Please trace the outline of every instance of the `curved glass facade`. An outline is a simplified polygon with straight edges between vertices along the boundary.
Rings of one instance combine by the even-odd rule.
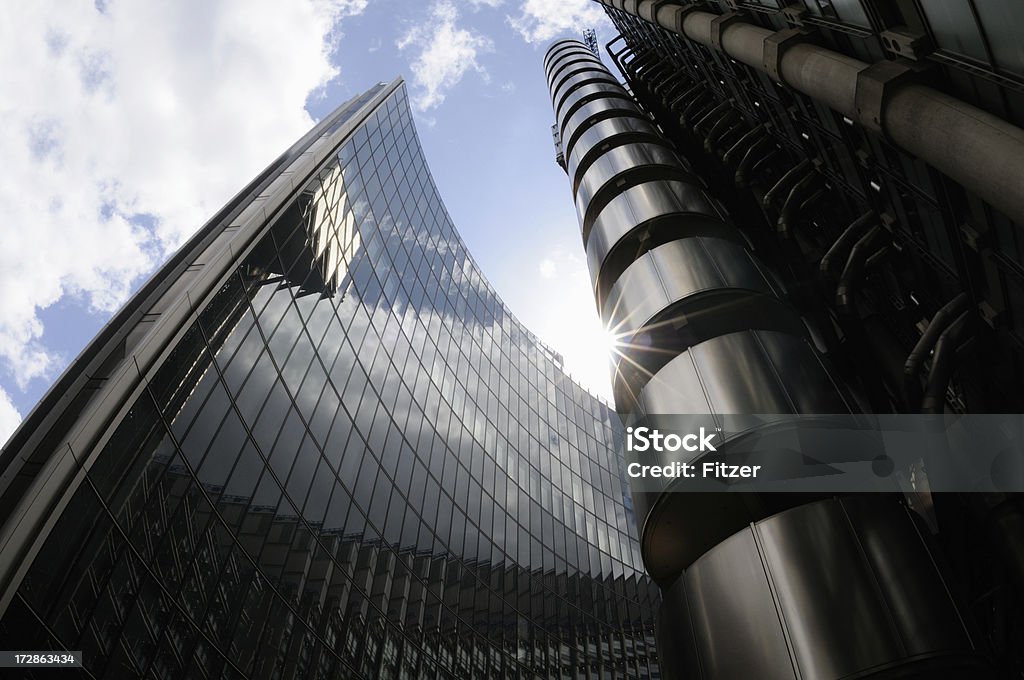
[[[67,485],[53,494],[51,522],[28,555],[0,623],[0,637],[9,649],[81,649],[89,677],[334,678],[521,678],[659,677],[652,644],[657,590],[644,574],[619,461],[620,427],[614,412],[563,374],[560,359],[513,318],[480,273],[450,221],[429,175],[401,83],[394,83],[362,109],[363,121],[347,130],[340,119],[315,143],[330,147],[311,175],[289,168],[277,177],[296,188],[243,239],[247,227],[223,226],[233,258],[214,288],[164,338],[162,354],[115,409],[106,408],[95,445],[51,454],[75,460]]]

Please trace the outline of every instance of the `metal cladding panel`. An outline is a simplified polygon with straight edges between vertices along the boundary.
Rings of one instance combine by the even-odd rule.
[[[864,557],[876,579],[881,596],[888,605],[889,617],[908,655],[922,655],[941,649],[952,649],[963,646],[966,631],[955,605],[948,595],[948,587],[935,567],[929,550],[890,550],[893,545],[910,546],[924,542],[921,527],[912,522],[889,522],[883,506],[860,499],[851,499],[842,505],[852,524],[857,527],[857,540]],[[921,626],[922,621],[928,622],[928,626]]]
[[[555,87],[568,71],[568,69],[581,64],[593,65],[595,70],[602,70],[608,72],[598,58],[588,51],[586,54],[573,52],[566,55],[566,59],[561,59],[553,64],[551,72],[548,76],[548,83],[550,90]]]
[[[710,291],[729,289],[778,298],[781,294],[775,283],[761,269],[747,250],[735,242],[716,238],[696,237],[672,241],[653,249],[636,260],[621,276],[612,289],[602,311],[603,321],[618,335],[629,337],[643,330],[653,318],[675,302]],[[685,305],[679,309],[678,323],[687,324]],[[718,315],[728,314],[728,310],[722,310]]]
[[[719,544],[693,566],[666,592],[665,607],[674,613],[676,619],[685,616],[693,631],[695,651],[702,677],[724,680],[744,680],[755,677],[761,680],[794,680],[799,677],[794,670],[784,633],[780,625],[765,625],[779,616],[763,565],[759,559],[753,532],[741,531]],[[727,645],[721,643],[723,633],[731,642]]]
[[[770,414],[793,413],[846,413],[850,410],[806,338],[771,332],[748,331],[723,336],[693,348],[693,360],[706,377],[705,391],[713,413],[747,413]]]
[[[639,112],[632,103],[627,94],[621,87],[616,84],[598,81],[584,85],[568,94],[559,109],[556,120],[562,131],[563,136],[569,133],[575,132],[575,128],[571,122],[583,107],[597,100],[608,98],[612,99],[620,107],[627,108],[636,112],[633,117],[639,117]]]
[[[850,412],[851,408],[805,338],[776,331],[749,330],[716,337],[694,346],[662,367],[637,396],[637,414],[691,413],[696,414],[780,414],[803,413],[837,414]]]
[[[549,72],[552,59],[562,51],[574,47],[580,47],[587,48],[584,44],[576,40],[564,39],[553,43],[548,49],[545,54],[543,61],[545,72]]]
[[[581,79],[590,80],[596,85],[604,85],[603,90],[615,96],[628,97],[626,91],[616,82],[611,79],[606,71],[593,67],[586,62],[572,67],[565,72],[556,85],[558,92],[565,94],[557,99],[556,121],[561,123],[575,103],[581,101],[577,95],[578,89],[574,90],[569,88],[570,81],[577,82]]]
[[[643,117],[640,111],[628,96],[610,90],[592,100],[581,101],[571,106],[566,106],[562,113],[564,123],[560,123],[560,135],[567,153],[571,150],[578,138],[590,125],[605,119],[618,116]]]
[[[613,244],[623,235],[637,226],[661,216],[677,213],[699,214],[717,218],[722,217],[700,187],[692,183],[669,180],[660,180],[636,185],[623,192],[610,201],[595,219],[590,238],[595,238],[601,231],[603,242]],[[588,240],[588,252],[591,247]],[[736,233],[733,227],[728,228]]]
[[[707,414],[714,413],[702,386],[700,368],[694,362],[691,352],[683,352],[659,370],[639,393],[629,394],[636,406],[625,410],[635,416],[666,413],[697,414]],[[621,395],[616,394],[617,404]],[[615,387],[619,387],[618,380]]]
[[[719,680],[876,677],[979,677],[971,638],[959,621],[955,605],[933,567],[921,572],[918,567],[932,564],[933,557],[918,533],[912,515],[892,497],[877,497],[819,501],[774,515],[736,533],[699,558],[666,592],[666,621],[680,629],[691,629],[693,652],[684,645],[681,653],[696,655],[679,663],[697,672],[689,677]],[[895,564],[912,568],[891,569]]]
[[[586,69],[608,74],[607,68],[588,50],[584,52],[572,51],[563,53],[550,65],[550,72],[547,76],[551,92],[557,91],[565,81],[569,74]]]
[[[592,264],[592,274],[596,274],[596,268],[615,244],[624,236],[639,226],[659,217],[683,213],[716,214],[713,206],[700,189],[692,184],[676,180],[655,180],[633,186],[613,198],[596,216],[586,242],[589,257]],[[592,243],[591,239],[599,239]]]
[[[577,138],[567,159],[567,172],[573,183],[575,191],[582,174],[602,154],[614,147],[632,141],[644,141],[661,144],[662,139],[652,125],[643,119],[634,117],[615,117],[600,121],[586,130]]]
[[[545,72],[549,76],[558,68],[560,64],[576,55],[586,55],[599,60],[599,56],[591,51],[587,46],[575,42],[567,43],[551,53],[545,67]]]
[[[810,677],[843,677],[924,653],[972,652],[972,645],[965,628],[949,626],[959,620],[956,608],[933,566],[933,558],[918,534],[908,511],[895,501],[871,497],[826,501],[790,510],[758,523],[755,529],[776,593],[781,619],[785,624],[800,671]],[[864,552],[865,537],[900,539],[885,541],[883,561],[931,567],[925,570],[879,570],[877,543],[871,561]],[[887,594],[913,593],[900,599],[927,606],[897,612]],[[914,648],[907,648],[906,632],[916,637]]]
[[[659,167],[665,169],[665,178],[671,178],[673,173],[683,174],[682,165],[675,153],[664,146],[650,143],[636,143],[614,148],[595,161],[584,175],[577,190],[576,201],[577,212],[587,234],[597,213],[613,196],[607,196],[607,200],[596,200],[603,192],[606,196],[610,190],[620,188],[619,180],[623,174],[635,170],[656,171]],[[580,112],[590,110],[589,105]]]
[[[598,214],[586,239],[587,259],[600,308],[611,287],[640,251],[651,248],[672,240],[697,236],[717,237],[741,243],[746,243],[736,229],[721,220],[714,207],[699,188],[690,183],[674,180],[656,180],[635,185],[616,196]]]
[[[585,45],[576,41],[565,41],[547,55],[544,63],[545,71],[549,73],[559,61],[564,59],[568,54],[585,53],[595,56],[591,50]]]
[[[560,81],[553,98],[556,103],[556,117],[568,95],[575,90],[585,85],[601,83],[616,87],[620,91],[625,91],[611,75],[598,69],[585,69],[578,71],[573,71]]]
[[[886,612],[886,605],[875,586],[875,576],[865,561],[839,503],[824,503],[800,508],[759,523],[756,530],[779,602],[779,614],[791,638],[799,667],[813,677],[840,678],[866,667],[874,666],[901,655],[902,646]],[[725,568],[719,560],[711,557],[709,568]]]

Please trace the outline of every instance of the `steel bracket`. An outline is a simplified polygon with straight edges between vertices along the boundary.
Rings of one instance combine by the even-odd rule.
[[[805,28],[788,28],[776,32],[766,37],[763,44],[763,53],[762,60],[764,68],[770,78],[779,83],[783,82],[780,71],[781,61],[784,52],[792,45],[804,42],[813,34],[812,30]]]
[[[685,35],[683,24],[687,16],[694,11],[707,9],[703,0],[697,0],[684,4],[673,3],[659,4],[654,13],[657,20],[657,14],[663,7],[668,9],[671,14],[671,19],[661,22],[655,21],[661,26],[668,29],[681,36]]]
[[[642,0],[637,7],[637,13],[640,18],[656,24],[657,14],[659,9],[667,4],[669,0]]]
[[[716,51],[724,52],[722,45],[722,34],[727,26],[738,21],[744,20],[747,17],[741,12],[736,11],[723,14],[712,20],[710,26],[710,34],[712,46]]]
[[[882,115],[888,98],[895,89],[908,82],[920,82],[926,70],[921,65],[902,59],[876,62],[858,73],[855,92],[855,105],[857,116],[857,121],[867,129],[878,134],[885,135]]]
[[[804,17],[807,16],[807,8],[800,2],[788,4],[782,8],[783,15],[789,23],[797,25],[802,25]]]

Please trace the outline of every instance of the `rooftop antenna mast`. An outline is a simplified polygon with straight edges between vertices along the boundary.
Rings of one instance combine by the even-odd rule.
[[[599,48],[596,33],[593,28],[585,28],[582,33],[583,41],[586,45],[594,54],[599,56]]]

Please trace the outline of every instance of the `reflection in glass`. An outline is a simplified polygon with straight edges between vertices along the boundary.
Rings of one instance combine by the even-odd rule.
[[[475,267],[436,193],[415,134],[404,89],[399,88],[347,139],[264,230],[119,423],[34,562],[0,625],[0,636],[40,648],[80,649],[94,677],[336,678],[659,677],[652,644],[656,590],[642,571],[618,461],[616,415],[562,373],[560,359],[513,318]]]

